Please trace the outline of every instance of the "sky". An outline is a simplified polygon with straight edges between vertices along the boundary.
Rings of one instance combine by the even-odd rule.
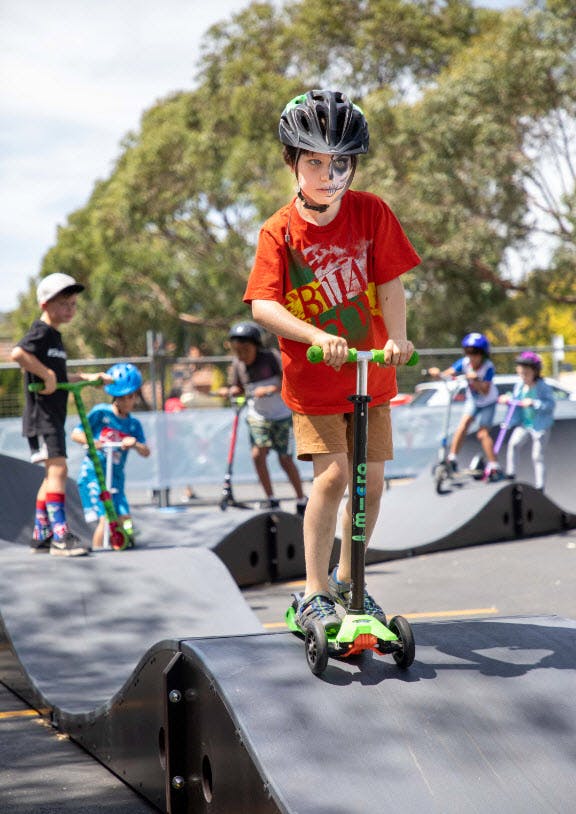
[[[128,132],[138,130],[141,114],[168,93],[193,88],[203,35],[212,24],[227,20],[248,5],[250,0],[0,0],[0,313],[18,307],[18,294],[27,292],[30,280],[39,274],[43,257],[56,240],[57,227],[66,223],[67,216],[87,203],[96,181],[107,178],[121,151],[121,142]],[[479,0],[478,5],[496,8],[522,4],[511,0]]]

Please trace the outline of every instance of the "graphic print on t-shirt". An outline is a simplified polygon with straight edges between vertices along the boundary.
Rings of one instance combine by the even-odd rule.
[[[311,323],[328,332],[340,335],[348,335],[349,339],[359,340],[367,336],[370,325],[370,316],[381,315],[377,302],[375,284],[368,283],[367,260],[370,241],[363,240],[353,247],[325,246],[319,243],[311,245],[301,252],[289,247],[289,266],[288,271],[290,287],[286,294],[285,307],[296,317]]]

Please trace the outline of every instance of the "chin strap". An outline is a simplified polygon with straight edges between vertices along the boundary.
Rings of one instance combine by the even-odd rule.
[[[327,211],[330,205],[317,205],[309,203],[305,198],[300,189],[298,189],[297,194],[298,197],[303,204],[304,208],[319,212],[321,213]]]

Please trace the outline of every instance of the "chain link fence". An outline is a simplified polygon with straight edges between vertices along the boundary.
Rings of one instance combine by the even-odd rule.
[[[103,372],[117,362],[130,362],[141,369],[144,380],[140,399],[135,408],[137,412],[162,411],[166,399],[176,391],[188,409],[223,407],[226,401],[219,395],[219,390],[227,383],[232,357],[227,355],[204,357],[200,356],[172,357],[159,353],[141,357],[68,360],[69,371]],[[411,394],[418,383],[425,380],[427,368],[436,366],[444,370],[462,355],[461,347],[420,349],[420,363],[413,367],[402,367],[397,370],[399,392]],[[543,374],[561,380],[569,389],[576,390],[576,345],[558,348],[552,345],[534,348],[543,358]],[[14,363],[1,363],[0,368],[0,418],[11,418],[22,415],[24,399],[21,370]],[[515,370],[514,359],[525,347],[494,347],[491,356],[497,372],[513,374]],[[100,389],[87,388],[83,393],[87,408],[109,399]],[[75,412],[72,399],[68,411]]]

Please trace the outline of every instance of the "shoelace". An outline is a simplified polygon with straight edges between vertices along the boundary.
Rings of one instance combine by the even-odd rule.
[[[314,614],[320,616],[321,619],[335,612],[332,604],[328,600],[323,597],[315,597],[315,599],[310,603],[309,607]]]
[[[364,598],[364,605],[366,613],[370,615],[374,615],[376,613],[382,614],[383,612],[382,608],[377,604],[367,591],[365,591]]]

